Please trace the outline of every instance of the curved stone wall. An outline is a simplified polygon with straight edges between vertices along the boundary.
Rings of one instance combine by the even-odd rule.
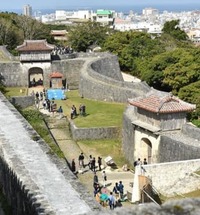
[[[149,90],[150,92],[150,87],[145,83],[133,83],[125,82],[122,80],[120,81],[121,72],[117,69],[110,69],[118,67],[118,62],[116,57],[108,54],[106,58],[100,59],[97,58],[93,59],[88,59],[82,68],[81,73],[79,85],[79,92],[83,97],[100,100],[108,101],[123,102],[127,102],[127,99],[145,95]],[[115,77],[114,79],[111,77]]]

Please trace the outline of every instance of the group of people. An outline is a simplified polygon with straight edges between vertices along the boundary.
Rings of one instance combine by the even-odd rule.
[[[52,55],[62,55],[69,54],[73,53],[73,49],[71,47],[65,46],[67,47],[59,45],[57,46],[56,46],[52,52]]]
[[[118,203],[123,200],[124,194],[124,186],[122,182],[123,181],[116,182],[114,188],[113,186],[113,190],[108,194],[108,191],[106,190],[104,182],[108,181],[107,180],[107,176],[105,171],[103,171],[102,174],[103,182],[103,186],[100,186],[99,182],[98,181],[98,177],[95,171],[93,181],[94,192],[94,196],[98,202],[104,206],[110,205],[109,206],[112,211],[117,205],[117,203]]]
[[[94,196],[98,202],[104,206],[109,206],[112,211],[117,205],[118,203],[119,205],[121,200],[122,202],[124,198],[124,186],[122,182],[123,181],[116,182],[112,190],[108,191],[106,187],[108,179],[107,176],[106,172],[104,169],[101,173],[102,178],[102,182],[100,185],[99,180],[97,173],[98,169],[100,172],[102,169],[102,158],[99,156],[96,162],[95,156],[89,155],[88,162],[85,161],[85,157],[82,151],[78,157],[78,161],[79,169],[83,174],[83,169],[88,166],[90,170],[94,173],[93,180]],[[78,172],[76,166],[75,159],[72,159],[71,168],[71,169],[73,173],[77,173]]]
[[[86,114],[86,106],[84,104],[80,104],[79,109],[79,115],[81,116],[85,116]],[[71,109],[71,113],[70,116],[71,114],[71,119],[73,119],[78,116],[77,109],[75,105],[72,105]]]
[[[40,77],[40,79],[36,81],[36,79],[34,78],[30,81],[30,85],[29,83],[30,87],[34,87],[43,85],[43,81]]]
[[[96,172],[96,166],[97,168],[96,163],[96,158],[91,155],[89,155],[89,160],[88,165],[91,171],[92,170],[94,172]],[[102,162],[102,158],[100,157],[99,156],[97,162],[98,164],[98,168],[100,172],[101,170]]]
[[[138,160],[134,161],[134,167],[138,166],[138,165],[142,166],[140,165],[147,165],[148,164],[146,158],[144,158],[143,163],[139,157]]]

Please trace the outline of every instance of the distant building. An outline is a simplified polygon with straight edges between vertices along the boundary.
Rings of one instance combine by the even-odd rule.
[[[143,8],[142,14],[146,16],[156,15],[160,14],[159,13],[158,9],[150,8],[145,8],[144,10]]]
[[[32,7],[29,5],[24,5],[23,10],[23,14],[26,16],[32,16]]]
[[[114,11],[108,10],[99,9],[98,11],[97,9],[96,15],[96,19],[95,21],[100,23],[104,26],[108,25],[112,26],[114,22]]]
[[[55,19],[58,20],[66,20],[67,12],[63,10],[56,10],[55,15]]]
[[[67,31],[65,30],[51,30],[51,34],[54,38],[55,40],[62,41],[66,41],[67,39]]]

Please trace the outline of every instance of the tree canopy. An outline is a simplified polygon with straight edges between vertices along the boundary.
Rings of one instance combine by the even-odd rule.
[[[77,51],[79,52],[81,51],[85,52],[89,47],[90,46],[95,44],[96,45],[101,45],[102,44],[109,33],[109,29],[106,27],[101,26],[100,23],[88,21],[89,22],[77,24],[76,26],[70,29],[68,36],[69,42],[72,48]]]
[[[187,40],[188,38],[187,33],[186,35],[185,31],[181,30],[179,26],[180,20],[171,20],[173,21],[169,21],[165,22],[164,26],[162,30],[163,33],[171,35],[172,37],[178,40]]]

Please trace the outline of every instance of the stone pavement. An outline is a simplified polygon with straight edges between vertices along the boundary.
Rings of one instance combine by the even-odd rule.
[[[85,154],[76,142],[72,140],[72,138],[69,129],[69,123],[68,119],[64,116],[64,117],[60,119],[58,114],[53,115],[46,110],[39,108],[42,113],[50,115],[49,119],[48,120],[48,126],[51,132],[60,148],[63,152],[69,164],[71,164],[72,159],[75,159],[76,167],[78,171],[78,156],[79,156],[81,152],[83,152],[85,157],[86,162],[84,163],[87,163],[89,156],[89,154]],[[105,170],[107,175],[107,182],[106,186],[108,190],[108,191],[112,191],[113,188],[116,182],[122,181],[124,185],[124,194],[127,194],[127,191],[132,194],[132,188],[129,183],[133,182],[134,173],[130,171],[122,171],[122,169],[115,169],[115,170],[108,166],[106,164],[103,160],[104,158],[102,160],[105,168],[102,170]],[[91,194],[92,196],[93,192],[93,177],[94,173],[90,170],[88,166],[86,166],[83,170],[83,174],[79,173],[78,172],[77,176],[80,180],[87,188]],[[102,171],[97,171],[97,175],[99,179],[99,183],[103,185],[102,175]],[[100,155],[96,155],[93,154],[96,158]]]

